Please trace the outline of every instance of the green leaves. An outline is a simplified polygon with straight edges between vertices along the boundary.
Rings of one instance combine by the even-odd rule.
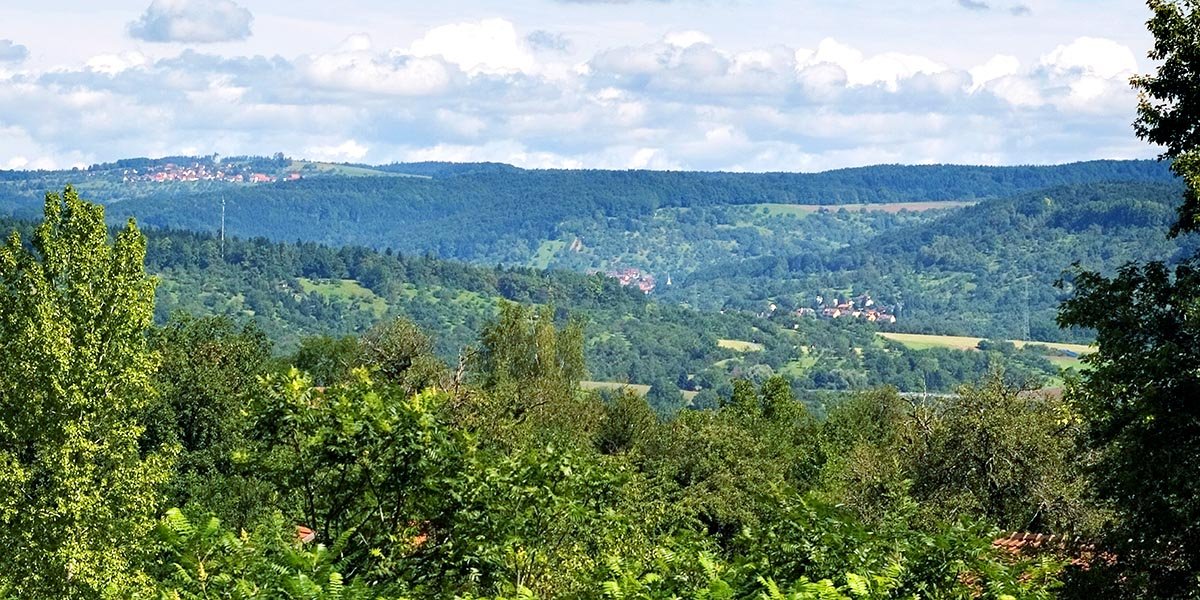
[[[17,532],[0,545],[0,586],[22,596],[93,597],[127,593],[149,584],[141,569],[147,540],[160,499],[159,488],[166,479],[173,450],[144,441],[142,420],[153,396],[149,376],[157,363],[144,338],[153,310],[154,281],[142,269],[146,242],[132,222],[110,242],[101,207],[81,200],[70,186],[61,195],[47,194],[44,221],[37,229],[31,250],[14,234],[0,251],[0,462],[6,474],[0,476],[0,531]]]
[[[176,509],[170,509],[157,528],[161,545],[156,574],[158,581],[155,595],[164,599],[201,599],[218,598],[253,599],[284,598],[314,600],[354,600],[378,597],[360,583],[347,584],[342,573],[344,566],[339,559],[341,547],[328,548],[321,544],[304,544],[295,538],[295,528],[278,516],[252,533],[235,534],[223,528],[215,517],[188,516]]]

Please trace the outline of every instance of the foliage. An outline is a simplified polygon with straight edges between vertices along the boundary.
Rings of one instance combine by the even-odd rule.
[[[1200,571],[1200,545],[1194,528],[1200,523],[1200,410],[1200,376],[1192,367],[1200,357],[1200,273],[1194,260],[1170,270],[1161,263],[1127,266],[1112,280],[1093,273],[1079,273],[1074,280],[1075,296],[1063,304],[1063,323],[1096,328],[1099,351],[1084,359],[1090,367],[1069,393],[1085,422],[1084,443],[1097,454],[1090,465],[1099,498],[1111,502],[1118,518],[1109,540],[1120,557],[1127,594],[1182,597],[1195,593],[1196,576]]]
[[[1074,295],[1062,305],[1059,320],[1063,325],[1092,328],[1096,333],[1100,351],[1084,360],[1091,366],[1069,393],[1084,420],[1084,445],[1095,454],[1091,467],[1097,497],[1110,503],[1117,516],[1108,542],[1116,557],[1098,575],[1117,597],[1199,597],[1200,547],[1196,527],[1200,520],[1200,459],[1200,404],[1200,375],[1194,370],[1200,339],[1200,261],[1196,255],[1171,267],[1161,261],[1126,265],[1112,278],[1078,269],[1073,278]],[[1197,230],[1200,216],[1200,96],[1196,96],[1200,81],[1200,6],[1193,0],[1148,0],[1152,15],[1148,25],[1156,43],[1149,56],[1159,64],[1155,74],[1134,77],[1133,84],[1141,91],[1135,129],[1141,138],[1165,148],[1161,157],[1174,159],[1171,170],[1183,180],[1185,192],[1171,236]]]
[[[254,448],[252,459],[260,475],[273,483],[280,497],[277,505],[288,517],[315,530],[320,539],[329,540],[350,536],[341,557],[348,569],[373,585],[389,579],[403,568],[404,559],[414,550],[414,541],[451,500],[445,492],[448,482],[460,471],[466,447],[461,434],[441,425],[435,413],[444,398],[434,391],[410,396],[398,388],[372,383],[361,368],[348,381],[322,391],[313,388],[309,380],[295,370],[285,376],[271,376],[266,384],[269,390],[253,409]]]
[[[1186,183],[1184,202],[1178,209],[1178,220],[1171,229],[1172,235],[1200,230],[1200,95],[1195,84],[1200,76],[1200,43],[1196,33],[1200,28],[1200,5],[1194,0],[1149,0],[1147,4],[1154,15],[1147,24],[1156,41],[1148,56],[1159,65],[1154,74],[1134,76],[1132,83],[1139,91],[1138,118],[1134,125],[1138,136],[1165,149],[1160,157],[1174,159],[1170,169]]]
[[[246,408],[263,391],[258,381],[270,366],[271,346],[264,333],[251,323],[239,326],[224,317],[196,318],[180,313],[163,327],[150,330],[150,344],[161,359],[153,380],[159,397],[145,418],[148,438],[178,444],[180,452],[168,490],[169,503],[176,506],[201,506],[236,528],[245,528],[262,516],[261,512],[268,502],[266,486],[244,468],[244,456],[247,446],[248,413]]]
[[[156,571],[159,598],[180,599],[238,598],[243,599],[292,598],[312,600],[356,600],[378,597],[359,581],[347,582],[338,561],[341,547],[328,548],[321,544],[306,546],[296,538],[296,529],[278,518],[250,533],[243,529],[239,535],[224,528],[215,517],[191,516],[172,508],[162,519],[157,529],[161,545]]]
[[[0,547],[0,592],[24,596],[101,597],[148,584],[141,570],[142,538],[150,531],[160,499],[158,488],[168,476],[171,453],[167,448],[143,447],[140,415],[155,395],[149,378],[156,362],[143,334],[151,322],[154,281],[143,272],[144,240],[132,221],[110,244],[101,207],[82,201],[70,186],[61,194],[47,194],[44,220],[37,230],[30,250],[14,232],[0,252],[0,529],[8,533]]]

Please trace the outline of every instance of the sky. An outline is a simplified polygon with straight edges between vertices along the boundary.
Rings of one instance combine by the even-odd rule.
[[[883,163],[1044,164],[1096,159],[1153,157],[1157,151],[1132,135],[1136,96],[1127,83],[1131,74],[1152,69],[1146,6],[1136,0],[454,0],[438,2],[402,0],[5,0],[0,7],[0,169],[67,168],[135,156],[275,154],[338,162],[497,161],[525,167],[761,171],[813,171]]]

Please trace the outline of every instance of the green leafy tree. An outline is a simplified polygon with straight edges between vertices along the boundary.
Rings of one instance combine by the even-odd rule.
[[[1090,367],[1069,392],[1085,422],[1084,441],[1095,457],[1091,469],[1098,498],[1111,504],[1118,517],[1107,542],[1118,560],[1104,584],[1112,597],[1200,597],[1200,413],[1200,375],[1194,367],[1200,362],[1200,271],[1195,257],[1171,268],[1160,262],[1127,265],[1112,278],[1085,271],[1074,276],[1074,295],[1060,307],[1059,324],[1095,329],[1099,351],[1085,359]],[[1186,189],[1171,235],[1200,231],[1200,6],[1196,0],[1148,0],[1153,15],[1147,24],[1156,41],[1150,57],[1159,64],[1157,72],[1132,79],[1140,94],[1136,131],[1140,137],[1163,148],[1162,157],[1172,159],[1172,170],[1182,179]]]
[[[595,437],[595,447],[603,454],[617,454],[629,451],[655,433],[658,423],[656,414],[647,401],[632,390],[620,390],[616,398],[605,404],[603,420],[600,424]]]
[[[429,387],[440,385],[449,375],[445,365],[436,357],[432,339],[412,321],[404,318],[399,318],[374,326],[360,339],[363,365],[375,371],[381,380],[400,386],[409,393],[416,393]]]
[[[326,335],[307,337],[302,340],[299,348],[291,358],[291,364],[309,374],[317,385],[322,386],[333,385],[349,378],[351,370],[363,363],[362,348],[358,339],[352,336],[335,337]]]
[[[374,586],[399,581],[404,561],[416,548],[413,540],[427,534],[437,537],[436,524],[453,498],[444,492],[460,473],[469,448],[461,432],[446,426],[437,415],[446,398],[434,390],[410,396],[397,387],[372,382],[364,369],[354,369],[349,380],[321,391],[312,387],[311,381],[295,370],[285,376],[272,376],[268,381],[269,392],[252,407],[254,436],[259,445],[251,458],[262,477],[274,483],[280,497],[279,509],[295,522],[312,528],[323,541],[352,536],[341,555],[346,567]]]
[[[0,532],[0,595],[55,598],[102,597],[128,593],[147,584],[141,565],[160,501],[159,489],[168,476],[171,451],[143,447],[143,413],[154,397],[150,378],[157,360],[147,346],[146,331],[152,321],[155,281],[143,272],[145,241],[132,221],[110,242],[101,206],[83,201],[69,186],[62,194],[47,194],[43,219],[28,249],[15,233],[0,250]]]
[[[486,443],[510,443],[533,436],[541,438],[556,437],[563,443],[590,445],[592,429],[600,417],[599,411],[579,393],[579,385],[586,375],[583,354],[583,324],[576,319],[559,328],[554,321],[554,312],[550,307],[535,308],[502,301],[498,318],[483,329],[480,337],[481,347],[476,360],[482,392],[472,410],[474,422],[487,437]]]
[[[1138,117],[1134,126],[1139,137],[1163,148],[1160,158],[1173,159],[1171,170],[1182,179],[1187,186],[1183,204],[1179,207],[1178,220],[1171,230],[1172,235],[1200,230],[1200,84],[1200,3],[1195,0],[1150,0],[1146,3],[1154,14],[1147,24],[1156,41],[1148,56],[1160,65],[1155,73],[1136,76],[1131,81],[1139,91]]]
[[[169,488],[171,504],[179,507],[201,506],[235,528],[246,528],[269,507],[268,490],[254,473],[249,472],[243,459],[247,445],[248,407],[264,391],[259,381],[271,364],[271,344],[261,330],[252,323],[239,326],[226,317],[196,318],[180,313],[165,325],[150,332],[150,343],[161,358],[154,381],[159,397],[147,422],[148,437],[179,444],[181,450]]]
[[[1003,373],[997,371],[979,385],[962,387],[956,397],[938,399],[909,411],[917,445],[907,450],[909,475],[913,481],[912,493],[922,506],[942,520],[982,519],[1008,530],[1095,535],[1102,515],[1087,506],[1084,490],[1086,483],[1079,470],[1075,442],[1078,420],[1063,400],[1051,394],[1028,391],[1005,383]]]

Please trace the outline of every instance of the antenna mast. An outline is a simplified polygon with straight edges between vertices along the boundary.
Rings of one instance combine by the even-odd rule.
[[[1024,279],[1023,292],[1023,308],[1024,340],[1031,340],[1030,323],[1030,315],[1029,306],[1030,302],[1029,291],[1029,278],[1028,276]]]
[[[222,258],[224,258],[225,234],[225,198],[223,194],[221,197],[221,212],[220,235],[220,250]]]

